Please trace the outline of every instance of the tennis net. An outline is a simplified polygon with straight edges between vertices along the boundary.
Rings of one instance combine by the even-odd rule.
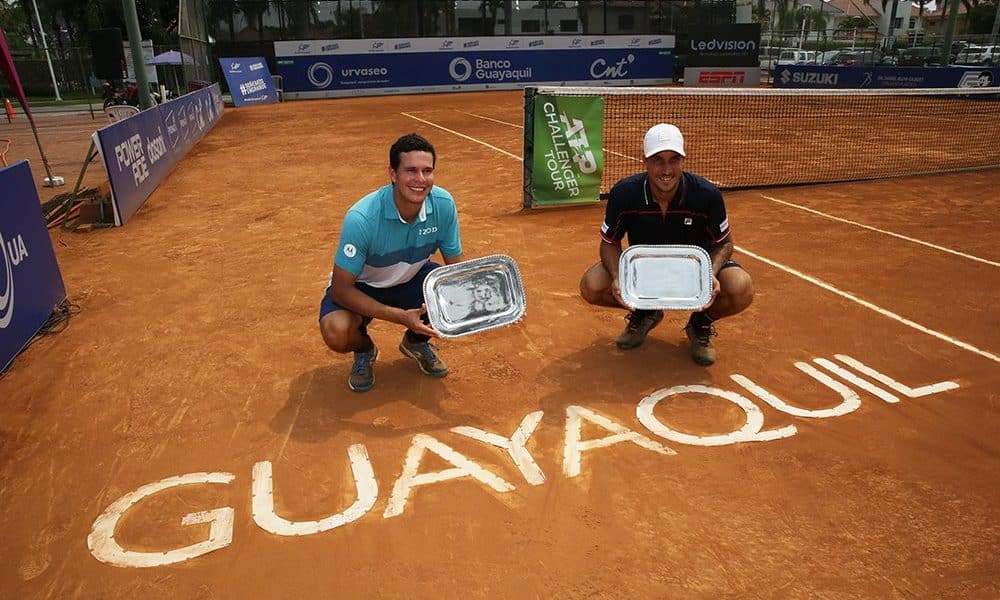
[[[659,122],[674,123],[685,135],[686,168],[727,189],[766,186],[858,180],[1000,167],[1000,92],[997,88],[832,90],[755,88],[712,88],[542,87],[525,89],[525,155],[527,159],[531,144],[534,99],[538,96],[603,97],[603,149],[602,198],[620,178],[643,170],[641,143],[646,129]],[[526,192],[532,174],[526,171]]]

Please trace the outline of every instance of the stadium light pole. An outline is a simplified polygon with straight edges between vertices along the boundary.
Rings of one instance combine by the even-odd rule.
[[[46,39],[45,33],[40,16],[36,0],[32,0],[34,10],[40,33],[40,36],[47,61],[55,93],[55,98],[58,102],[62,100],[59,91]]]
[[[944,48],[942,49],[944,65],[951,65],[951,50],[959,9],[959,4],[962,0],[952,0],[952,6],[947,25]]]

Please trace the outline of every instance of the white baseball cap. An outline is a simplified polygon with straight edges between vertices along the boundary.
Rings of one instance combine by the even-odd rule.
[[[677,127],[670,124],[660,123],[650,128],[645,135],[644,140],[644,156],[648,158],[662,151],[669,150],[673,151],[683,157],[685,156],[683,135]]]

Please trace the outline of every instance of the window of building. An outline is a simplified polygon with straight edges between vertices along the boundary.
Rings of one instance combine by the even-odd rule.
[[[536,19],[526,19],[521,22],[521,33],[539,33],[541,30],[541,25],[540,20]]]
[[[619,30],[633,30],[635,27],[635,20],[634,15],[630,14],[622,14],[618,16],[618,26]]]

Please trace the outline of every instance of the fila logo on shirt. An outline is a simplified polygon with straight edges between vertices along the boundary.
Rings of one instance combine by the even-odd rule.
[[[688,226],[693,224],[693,219],[691,218],[685,218],[684,221],[684,225]]]

